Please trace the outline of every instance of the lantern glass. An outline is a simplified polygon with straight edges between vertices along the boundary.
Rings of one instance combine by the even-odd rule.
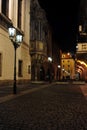
[[[10,28],[8,29],[9,37],[13,38],[14,36],[15,38],[16,30],[15,28],[14,28]]]
[[[16,38],[16,43],[21,43],[22,41],[22,35],[17,35]]]

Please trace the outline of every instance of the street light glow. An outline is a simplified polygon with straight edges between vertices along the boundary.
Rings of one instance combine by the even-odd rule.
[[[59,66],[58,64],[58,68],[61,68],[60,64]]]
[[[48,57],[48,61],[52,62],[52,58],[50,57]]]

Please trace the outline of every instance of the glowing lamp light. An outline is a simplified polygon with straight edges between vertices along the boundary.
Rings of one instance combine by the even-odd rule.
[[[82,30],[82,25],[79,25],[79,32],[83,31]]]
[[[48,57],[48,61],[52,62],[52,58],[50,57]]]
[[[14,28],[10,28],[8,29],[9,37],[12,38],[14,37],[16,33],[16,29]]]
[[[16,41],[17,43],[21,43],[22,41],[22,35],[17,35],[16,37]]]
[[[58,68],[61,68],[60,64],[59,66],[58,64]]]

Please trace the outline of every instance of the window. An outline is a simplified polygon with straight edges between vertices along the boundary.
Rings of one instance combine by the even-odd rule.
[[[68,69],[70,66],[71,65],[68,65]]]
[[[31,21],[30,26],[30,38],[31,40],[35,40],[36,36],[35,35],[35,22],[33,21]]]
[[[61,66],[64,68],[65,66],[66,65]]]
[[[22,71],[23,61],[21,60],[19,60],[18,65],[18,76],[21,77],[22,77]]]
[[[8,15],[9,11],[8,13],[9,7],[9,0],[2,0],[2,13],[7,16],[8,16]]]
[[[0,52],[0,77],[2,74],[2,54]]]
[[[18,26],[21,30],[21,19],[22,13],[21,15],[22,11],[22,0],[18,0]]]
[[[68,73],[70,73],[70,70],[68,70]]]
[[[86,44],[82,44],[82,50],[86,50]]]
[[[28,74],[32,73],[31,72],[31,66],[29,64],[28,69]]]

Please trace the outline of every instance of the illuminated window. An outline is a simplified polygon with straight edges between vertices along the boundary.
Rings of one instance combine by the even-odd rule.
[[[65,58],[65,55],[62,55],[63,58]]]
[[[82,50],[86,50],[86,44],[83,44],[82,46]]]
[[[2,13],[7,16],[8,16],[8,15],[9,11],[8,13],[9,7],[9,0],[2,0]]]

